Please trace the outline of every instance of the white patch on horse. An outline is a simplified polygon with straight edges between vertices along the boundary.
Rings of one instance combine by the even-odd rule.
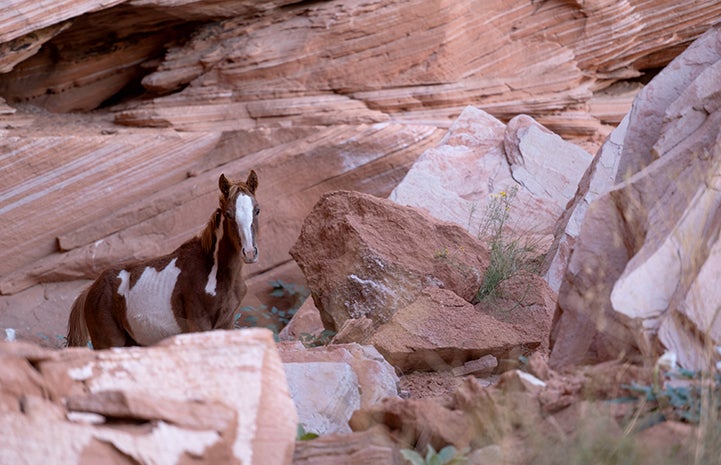
[[[171,300],[176,283],[181,270],[175,265],[178,258],[174,258],[163,270],[159,271],[147,266],[136,283],[130,288],[130,273],[124,269],[117,275],[121,282],[118,288],[118,294],[125,298],[126,308],[126,316],[129,324],[132,337],[141,345],[151,345],[167,337],[181,333],[181,329],[178,325],[173,312]]]
[[[252,230],[252,225],[254,217],[254,209],[253,202],[250,196],[243,194],[239,194],[236,200],[236,223],[237,221],[239,235],[241,239],[243,251],[242,252],[244,256],[247,251],[252,251],[254,246],[254,240]]]
[[[224,224],[225,218],[221,216],[221,220],[217,229],[216,230],[216,241],[215,245],[213,262],[213,266],[209,274],[207,283],[204,289],[207,295],[216,296],[217,277],[219,258],[219,252],[220,242],[223,236],[224,232]]]

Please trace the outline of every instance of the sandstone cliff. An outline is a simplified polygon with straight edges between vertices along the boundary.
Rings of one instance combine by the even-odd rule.
[[[39,341],[54,344],[66,318],[56,309],[67,308],[80,287],[108,264],[163,253],[200,231],[215,202],[214,180],[221,171],[240,177],[254,167],[261,177],[260,199],[264,206],[260,263],[248,271],[261,284],[273,269],[302,280],[287,252],[299,233],[302,220],[322,193],[341,188],[387,197],[419,154],[436,143],[465,106],[472,104],[503,120],[525,112],[551,129],[594,150],[607,126],[619,122],[648,75],[667,63],[721,16],[721,5],[714,2],[693,3],[682,8],[669,1],[579,2],[553,1],[358,2],[346,0],[316,2],[270,1],[261,2],[142,0],[102,2],[88,0],[57,2],[52,9],[38,8],[36,2],[16,0],[0,14],[2,125],[2,185],[0,189],[0,292],[4,323]],[[26,323],[27,315],[49,324],[41,337]]]

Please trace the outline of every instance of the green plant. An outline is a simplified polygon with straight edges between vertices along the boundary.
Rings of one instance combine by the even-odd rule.
[[[309,289],[305,286],[291,283],[287,283],[279,279],[278,280],[270,281],[269,284],[273,287],[269,295],[276,297],[295,297],[299,304],[309,296]]]
[[[279,323],[281,328],[287,325],[305,300],[309,296],[309,291],[305,286],[287,283],[279,279],[270,282],[272,289],[269,294],[273,297],[284,300],[289,303],[288,309],[281,309],[275,306],[271,307],[270,312],[276,318]]]
[[[238,328],[250,326],[261,327],[265,327],[271,330],[277,336],[281,329],[287,325],[310,293],[307,287],[291,283],[287,283],[281,280],[269,281],[271,288],[268,294],[273,302],[269,309],[268,305],[262,304],[256,307],[252,306],[244,306],[240,308],[238,313],[234,317],[234,327]]]
[[[402,449],[400,452],[405,459],[413,465],[463,465],[467,463],[467,457],[468,449],[464,449],[459,452],[454,446],[448,445],[437,452],[429,443],[425,457],[421,456],[418,452],[410,449]]]
[[[298,423],[297,428],[297,433],[296,440],[299,441],[306,441],[314,439],[318,437],[319,437],[319,435],[315,433],[306,431],[304,426],[300,423]]]
[[[651,385],[644,385],[633,383],[621,386],[630,391],[635,397],[616,399],[615,402],[633,401],[642,400],[643,409],[642,415],[650,419],[646,423],[657,421],[672,420],[683,421],[694,424],[700,424],[704,413],[709,413],[708,406],[714,406],[718,414],[719,406],[721,406],[721,375],[717,373],[711,375],[689,370],[679,369],[664,375],[666,379],[673,383],[663,383],[656,379]]]
[[[300,334],[299,337],[300,342],[307,348],[322,346],[328,345],[336,334],[336,332],[331,330],[324,329],[320,333],[316,334],[306,333],[305,332]]]
[[[500,284],[511,277],[522,271],[537,273],[537,267],[533,255],[535,247],[531,241],[523,240],[516,236],[509,237],[504,230],[510,215],[510,207],[517,193],[518,188],[514,187],[508,191],[502,191],[497,194],[492,194],[486,212],[479,228],[479,237],[488,239],[490,259],[489,265],[484,274],[481,286],[476,294],[476,301],[481,301],[487,298],[496,296]]]

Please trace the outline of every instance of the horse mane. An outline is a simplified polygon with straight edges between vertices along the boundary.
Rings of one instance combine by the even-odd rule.
[[[214,246],[215,236],[215,232],[219,225],[222,213],[220,207],[214,212],[200,236],[201,246],[204,253],[208,254],[213,252]]]

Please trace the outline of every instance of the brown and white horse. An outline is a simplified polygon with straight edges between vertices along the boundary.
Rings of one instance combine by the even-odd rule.
[[[151,345],[162,339],[179,333],[232,328],[235,314],[247,290],[241,275],[242,263],[255,263],[258,258],[257,240],[259,207],[254,195],[259,181],[252,169],[245,182],[232,183],[222,173],[219,179],[220,204],[201,234],[187,241],[170,254],[140,262],[124,268],[114,268],[103,271],[93,284],[80,294],[73,305],[69,319],[67,342],[69,346],[85,346],[90,340],[95,350],[118,346]]]

